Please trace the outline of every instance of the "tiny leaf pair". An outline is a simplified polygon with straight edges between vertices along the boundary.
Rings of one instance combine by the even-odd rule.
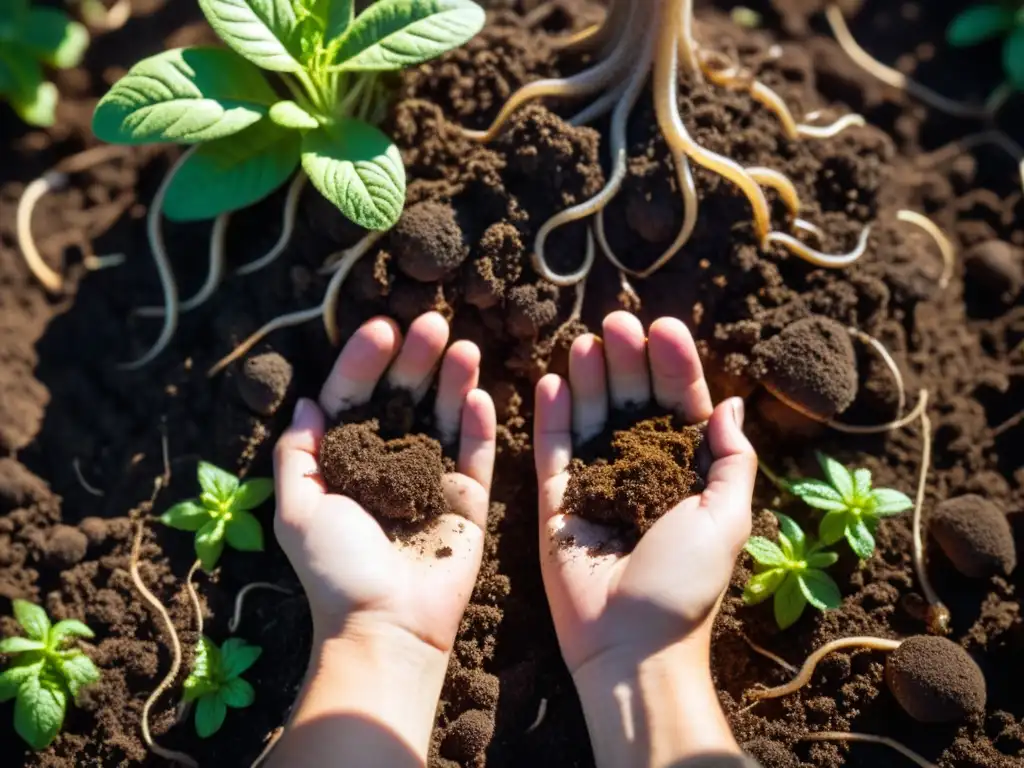
[[[280,186],[301,164],[316,188],[354,222],[367,229],[386,230],[394,225],[404,208],[406,176],[399,148],[373,124],[381,117],[386,94],[379,75],[424,62],[466,42],[483,27],[485,12],[470,0],[380,0],[354,19],[354,0],[198,0],[206,19],[230,49],[196,48],[170,50],[137,63],[101,100],[94,113],[93,130],[98,137],[111,143],[138,144],[158,142],[203,143],[171,181],[163,212],[174,220],[208,219],[253,204]],[[273,73],[292,97],[281,101],[264,72]]]
[[[203,636],[197,648],[192,672],[185,681],[183,700],[187,703],[196,702],[194,721],[197,734],[200,738],[208,738],[220,729],[226,717],[227,708],[246,708],[253,703],[255,696],[253,686],[240,677],[254,664],[261,654],[262,649],[237,638],[228,639],[219,649],[209,637]]]
[[[875,548],[875,534],[880,519],[898,515],[913,507],[913,503],[904,493],[888,488],[873,489],[871,471],[865,468],[855,469],[852,473],[840,463],[818,452],[817,457],[826,477],[826,481],[807,479],[792,480],[787,483],[789,491],[809,505],[826,513],[819,523],[818,537],[825,546],[833,545],[845,537],[851,548],[860,559],[870,558]]]
[[[64,647],[76,637],[92,639],[95,634],[81,621],[71,619],[60,621],[52,625],[45,611],[40,607],[24,600],[13,600],[14,616],[26,633],[25,637],[18,636],[0,640],[0,652],[14,657],[13,661],[0,676],[0,703],[15,698],[14,725],[17,734],[35,750],[41,750],[51,744],[62,727],[69,698],[75,700],[83,687],[100,680],[100,672],[81,649]]]
[[[950,44],[957,47],[967,47],[998,38],[1004,38],[1002,52],[1004,69],[1012,85],[1018,89],[1024,89],[1024,6],[1019,2],[1003,2],[977,5],[966,9],[955,18],[947,30],[947,39]]]
[[[59,9],[43,7],[31,7],[28,0],[3,0],[0,4],[0,97],[8,100],[21,119],[30,124],[43,127],[54,125],[58,94],[56,86],[44,79],[44,66],[62,69],[73,68],[79,64],[89,43],[89,36],[86,28]]]
[[[755,573],[745,586],[743,597],[746,605],[756,605],[774,596],[774,615],[780,629],[787,629],[799,619],[808,603],[822,611],[838,608],[843,600],[836,582],[823,570],[838,561],[837,553],[822,550],[820,545],[810,541],[798,524],[786,515],[775,512],[780,528],[778,545],[763,537],[753,536],[744,547],[755,561]]]
[[[242,482],[235,476],[207,462],[200,462],[197,470],[198,480],[202,492],[198,499],[188,500],[175,505],[160,516],[160,521],[169,527],[195,533],[195,550],[204,570],[211,571],[216,565],[226,543],[236,550],[249,552],[263,550],[264,542],[261,524],[250,511],[264,503],[273,493],[273,482],[269,479],[253,479]]]

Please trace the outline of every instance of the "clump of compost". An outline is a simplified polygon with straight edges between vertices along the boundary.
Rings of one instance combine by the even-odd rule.
[[[904,641],[889,656],[886,666],[886,681],[893,694],[907,713],[919,721],[926,723],[942,723],[960,720],[971,714],[984,711],[987,695],[985,679],[981,671],[964,649],[946,638],[933,636],[915,636]]]
[[[1015,569],[1017,560],[1013,536],[1008,520],[1000,508],[983,497],[973,494],[969,494],[947,500],[938,505],[929,517],[929,530],[953,565],[964,575],[975,578],[984,578],[995,575],[1008,575]]]
[[[637,540],[662,516],[687,497],[704,489],[704,479],[698,467],[698,454],[704,440],[702,428],[683,425],[676,416],[663,415],[644,419],[627,428],[597,437],[582,449],[582,458],[574,459],[569,468],[570,477],[561,511],[598,523],[615,526]]]
[[[389,234],[392,251],[398,267],[405,275],[422,282],[436,282],[459,267],[469,254],[469,247],[465,244],[463,234],[450,205],[433,202],[424,202],[406,209],[396,225]]]

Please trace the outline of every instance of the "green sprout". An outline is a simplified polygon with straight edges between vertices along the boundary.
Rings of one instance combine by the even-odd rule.
[[[73,68],[79,64],[89,43],[89,35],[84,25],[74,21],[62,10],[45,7],[31,7],[28,0],[3,0],[0,4],[0,97],[9,101],[14,110],[24,122],[41,127],[53,126],[55,120],[55,110],[59,96],[56,86],[45,79],[44,66],[62,69]]]
[[[237,638],[227,639],[219,649],[209,637],[203,636],[197,646],[193,669],[184,683],[183,701],[190,704],[196,702],[194,721],[197,735],[201,738],[208,738],[220,729],[226,717],[227,707],[239,709],[248,707],[254,702],[255,694],[252,685],[239,677],[253,665],[262,653],[262,649]]]
[[[209,463],[200,461],[196,475],[202,492],[198,499],[188,500],[174,505],[160,516],[160,521],[169,527],[195,533],[195,550],[204,570],[211,571],[216,565],[226,543],[236,550],[248,552],[263,551],[264,542],[261,524],[251,512],[273,495],[273,480],[260,478],[240,482],[239,478]]]
[[[954,19],[947,31],[947,39],[950,45],[957,47],[967,47],[998,38],[1004,38],[1002,53],[1004,69],[1011,85],[1017,89],[1024,89],[1024,3],[1016,0],[1011,2],[989,3],[967,8]]]
[[[100,680],[100,672],[81,649],[64,647],[76,637],[92,639],[95,634],[82,622],[71,618],[52,625],[44,609],[27,601],[15,599],[13,603],[14,616],[27,635],[11,637],[0,641],[0,653],[13,656],[14,660],[0,676],[0,703],[15,698],[14,727],[19,736],[35,750],[42,750],[51,744],[62,727],[69,698],[76,701],[81,688]]]
[[[744,587],[743,600],[748,605],[756,605],[774,596],[774,615],[780,630],[791,626],[799,619],[808,603],[822,611],[839,608],[843,600],[837,584],[823,569],[837,563],[838,555],[834,552],[822,550],[823,544],[809,539],[797,523],[782,513],[774,512],[779,524],[779,544],[762,537],[753,535],[744,547],[755,561],[755,573]]]
[[[818,537],[826,547],[845,538],[854,552],[861,560],[871,557],[875,548],[875,534],[879,522],[882,518],[896,516],[913,507],[911,499],[901,492],[886,488],[872,488],[871,471],[862,467],[851,472],[837,461],[818,452],[817,457],[828,482],[810,479],[791,480],[787,484],[789,491],[810,506],[826,512],[819,525]]]
[[[470,0],[380,0],[354,19],[354,0],[199,0],[199,5],[213,29],[229,48],[173,48],[137,63],[99,102],[92,121],[95,136],[112,143],[135,144],[170,142],[201,145],[173,177],[164,202],[167,217],[178,221],[207,219],[251,205],[273,192],[301,165],[318,190],[354,222],[370,230],[388,230],[398,220],[405,202],[406,173],[398,147],[375,125],[383,119],[389,91],[381,75],[425,62],[467,42],[483,27],[485,12]],[[270,72],[291,97],[282,101],[263,71]]]

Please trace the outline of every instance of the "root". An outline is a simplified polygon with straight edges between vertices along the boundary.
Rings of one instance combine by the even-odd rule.
[[[534,732],[542,723],[546,717],[548,705],[548,698],[542,698],[539,705],[538,713],[533,723],[526,729],[525,733],[528,734]]]
[[[865,636],[842,638],[829,642],[811,654],[806,660],[794,678],[788,683],[768,689],[756,689],[745,692],[745,697],[758,701],[782,697],[793,693],[809,683],[817,665],[823,658],[832,652],[849,648],[864,648],[882,651],[891,651],[899,647],[901,641]]]
[[[278,726],[271,734],[264,748],[250,766],[250,768],[259,768],[267,759],[285,731],[284,726]]]
[[[799,674],[799,669],[772,652],[767,650],[753,642],[746,634],[741,634],[742,638],[752,650],[774,662],[793,675]]]
[[[862,257],[866,251],[871,231],[871,225],[864,227],[859,237],[858,242],[853,250],[845,254],[826,254],[818,250],[811,248],[793,236],[785,233],[777,232],[769,232],[764,240],[764,245],[774,243],[782,246],[792,254],[818,267],[833,269],[844,268],[854,263]]]
[[[806,124],[798,124],[797,129],[798,135],[802,138],[824,139],[831,138],[851,127],[862,127],[866,125],[864,117],[858,114],[846,114],[827,126],[814,126]]]
[[[286,250],[293,236],[299,202],[308,178],[304,172],[299,171],[290,185],[284,202],[282,228],[281,235],[273,247],[263,256],[242,266],[236,270],[238,275],[248,275],[256,272],[270,265]]]
[[[912,411],[900,418],[886,423],[875,425],[852,425],[822,417],[787,396],[769,384],[762,382],[762,386],[773,396],[781,402],[807,418],[843,433],[861,435],[880,434],[905,427],[922,417],[927,404],[928,398],[927,390],[921,389],[918,402]]]
[[[50,294],[60,294],[63,289],[63,277],[44,261],[36,246],[31,229],[32,214],[38,201],[49,192],[60,190],[67,186],[69,180],[66,174],[54,171],[48,171],[42,176],[34,180],[27,185],[19,200],[16,215],[16,225],[17,241],[29,270]]]
[[[887,737],[862,733],[826,731],[828,732],[807,733],[798,738],[802,741],[847,741],[871,743],[886,746],[896,751],[922,768],[937,768],[937,766],[899,742]]]
[[[1024,421],[1024,411],[1020,411],[992,429],[990,435],[993,439],[999,437]]]
[[[99,489],[87,482],[81,470],[79,458],[76,457],[72,459],[72,467],[78,481],[82,488],[88,493],[97,497],[102,497],[105,495],[103,491]]]
[[[946,234],[930,219],[922,214],[909,210],[899,210],[896,217],[899,221],[915,225],[921,229],[933,238],[942,256],[944,263],[943,271],[939,281],[939,287],[945,289],[951,280],[955,267],[955,248]]]
[[[328,256],[323,265],[318,271],[318,274],[332,274],[340,262],[348,258],[359,258],[367,253],[387,232],[371,231],[358,242],[350,248],[337,252]]]
[[[882,359],[890,371],[897,388],[898,405],[896,415],[897,419],[902,418],[906,403],[906,392],[902,373],[891,354],[882,342],[863,331],[852,327],[847,327],[848,332],[855,338],[872,347]]]
[[[883,64],[866,52],[854,38],[847,25],[841,9],[837,4],[829,4],[825,10],[826,17],[841,48],[856,64],[882,82],[892,87],[905,92],[934,108],[951,116],[966,119],[989,119],[994,115],[987,106],[971,104],[950,99],[913,80],[902,73]]]
[[[192,605],[196,620],[197,633],[201,636],[204,630],[204,619],[201,604],[198,593],[193,582],[194,575],[201,566],[201,561],[197,559],[192,565],[187,573],[185,585]]]
[[[949,634],[951,616],[949,610],[943,603],[934,589],[927,574],[924,542],[922,530],[922,515],[924,498],[931,461],[932,443],[932,427],[926,408],[922,408],[920,413],[922,438],[922,455],[912,520],[912,536],[913,542],[912,557],[916,574],[928,605],[927,621],[929,632],[942,635]],[[927,401],[927,390],[922,392],[922,399]]]
[[[265,589],[287,595],[291,595],[293,591],[268,582],[253,582],[244,586],[238,593],[235,600],[233,615],[228,623],[228,629],[230,633],[234,634],[240,625],[244,603],[245,599],[250,592],[257,589]]]
[[[558,275],[551,270],[544,259],[542,251],[534,250],[532,257],[532,265],[536,273],[543,279],[559,287],[571,287],[585,282],[595,262],[595,249],[593,233],[588,229],[586,237],[586,249],[583,264],[574,272],[568,275]],[[543,248],[543,239],[538,234],[538,243],[541,249]]]
[[[766,167],[752,167],[746,169],[747,174],[756,182],[763,187],[767,187],[776,191],[789,211],[794,220],[799,220],[799,216],[802,206],[796,187],[789,178],[782,173]]]

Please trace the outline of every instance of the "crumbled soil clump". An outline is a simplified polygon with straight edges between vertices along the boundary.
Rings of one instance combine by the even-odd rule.
[[[237,380],[239,395],[248,407],[258,414],[266,416],[274,414],[288,395],[294,373],[291,364],[275,351],[251,356],[245,360]]]
[[[964,254],[964,262],[968,281],[982,290],[987,297],[1007,304],[1012,303],[1019,294],[1024,283],[1024,250],[1009,243],[997,240],[991,240],[976,245]]]
[[[659,518],[688,496],[701,492],[704,481],[697,470],[697,453],[705,438],[701,428],[682,425],[676,417],[666,415],[642,420],[629,428],[615,431],[610,444],[612,458],[599,457],[592,460],[574,459],[569,468],[570,477],[561,511],[598,523],[616,526],[637,539],[650,529]],[[594,453],[598,444],[608,440],[598,437],[583,454]]]
[[[1006,516],[1000,508],[983,497],[975,494],[969,494],[941,502],[928,517],[928,529],[952,563],[964,575],[975,578],[984,578],[997,575],[1007,576],[1016,568],[1017,558],[1012,530]]]
[[[984,710],[986,702],[986,683],[982,672],[963,648],[943,637],[916,636],[908,639],[889,655],[886,666],[886,680],[892,693],[911,716],[923,723],[941,723],[959,720]]]
[[[462,230],[456,220],[455,212],[450,205],[433,202],[424,202],[407,208],[389,234],[390,246],[398,267],[405,275],[422,282],[436,282],[459,267],[469,254],[469,247],[464,241]]]

